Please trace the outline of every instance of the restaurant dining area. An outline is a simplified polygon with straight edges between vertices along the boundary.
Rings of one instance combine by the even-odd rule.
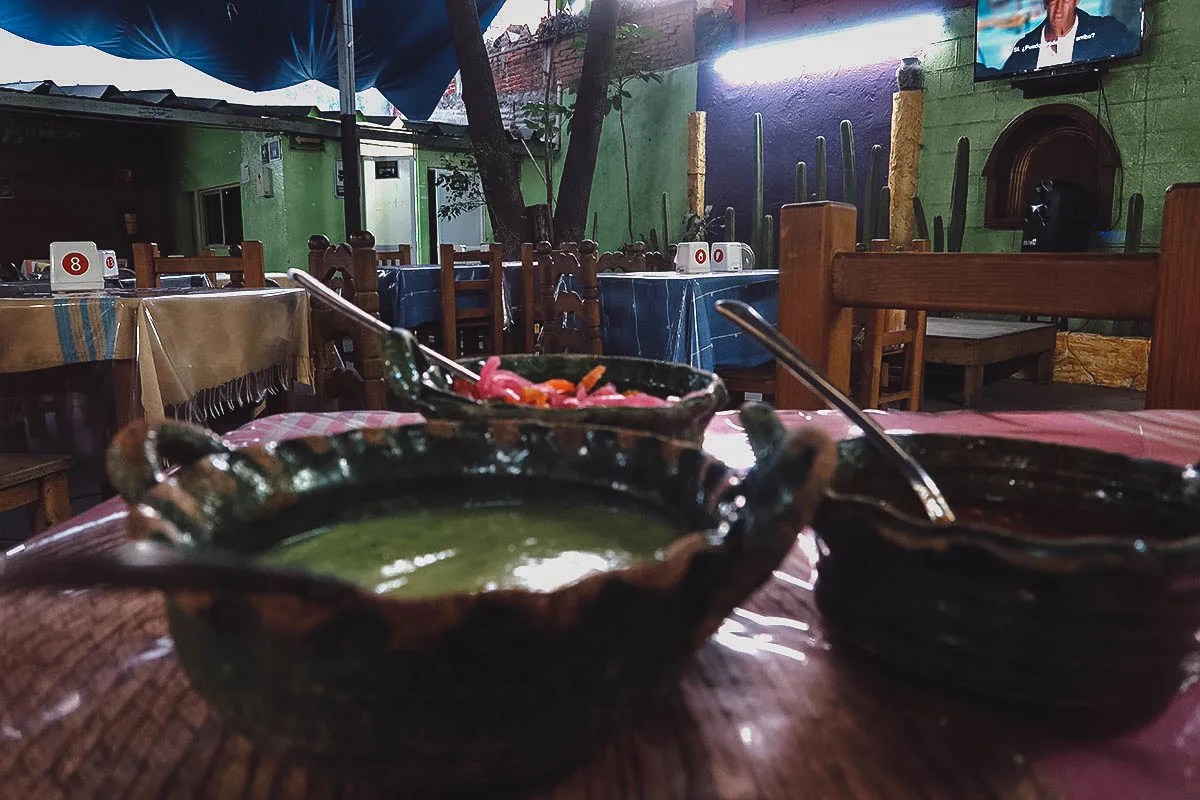
[[[478,798],[1181,800],[1200,798],[1200,166],[1200,9],[1190,0],[244,0],[222,3],[14,0],[0,5],[0,798]]]

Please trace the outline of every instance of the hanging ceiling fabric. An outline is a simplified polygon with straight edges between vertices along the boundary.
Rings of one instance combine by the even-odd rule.
[[[333,87],[338,85],[334,5],[325,0],[43,0],[1,0],[0,28],[26,39],[48,45],[89,45],[116,56],[137,59],[178,59],[214,77],[248,91],[268,91],[315,79]],[[447,13],[443,0],[355,0],[356,90],[376,88],[409,119],[427,119],[458,68]],[[482,25],[487,28],[505,0],[476,0]]]

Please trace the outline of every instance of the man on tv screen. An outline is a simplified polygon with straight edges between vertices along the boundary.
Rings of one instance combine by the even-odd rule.
[[[1139,42],[1126,26],[1113,16],[1097,16],[1086,13],[1078,8],[1080,0],[1042,0],[1046,13],[1045,18],[1037,27],[1017,41],[1003,66],[1003,73],[1018,73],[1076,63],[1084,63],[1138,52]]]

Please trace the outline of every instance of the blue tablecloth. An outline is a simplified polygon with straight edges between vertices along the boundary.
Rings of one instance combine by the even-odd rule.
[[[415,265],[403,267],[379,267],[378,272],[381,320],[388,325],[412,328],[441,320],[441,286],[440,267],[435,265]],[[520,298],[521,278],[521,266],[506,264],[504,268],[505,328],[511,325],[513,298]],[[456,281],[487,279],[489,267],[485,265],[462,265],[455,268]],[[470,292],[458,296],[458,308],[463,309],[486,308],[489,300],[480,292]]]
[[[745,272],[702,275],[682,275],[675,273],[602,274],[599,279],[604,353],[686,363],[705,370],[755,366],[768,362],[771,358],[760,345],[715,311],[714,304],[719,299],[735,299],[748,303],[774,325],[778,322],[778,270],[758,270]]]

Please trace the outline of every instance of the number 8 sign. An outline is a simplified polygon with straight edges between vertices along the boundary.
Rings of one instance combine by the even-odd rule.
[[[65,272],[71,275],[79,276],[85,274],[89,267],[89,261],[87,257],[80,253],[72,252],[63,257],[62,266]]]
[[[51,289],[57,291],[103,289],[103,260],[95,244],[91,242],[56,242],[51,244]]]

